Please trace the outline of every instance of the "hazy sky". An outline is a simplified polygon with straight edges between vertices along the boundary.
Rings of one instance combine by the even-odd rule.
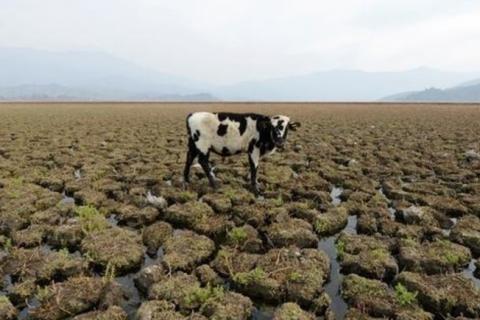
[[[422,66],[428,66],[447,70],[480,71],[480,0],[338,0],[334,1],[304,0],[283,1],[279,0],[92,0],[0,0],[0,45],[55,50],[94,50],[107,52],[160,71],[218,84],[246,80],[306,73],[336,68],[352,68],[375,71],[382,70],[400,70]]]

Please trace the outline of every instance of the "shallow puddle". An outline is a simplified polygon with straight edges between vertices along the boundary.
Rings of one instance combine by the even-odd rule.
[[[80,169],[78,169],[74,171],[74,177],[78,180],[82,178],[82,175]]]
[[[8,294],[9,288],[12,284],[12,280],[10,275],[6,275],[2,280],[2,286],[0,286],[4,289],[0,290],[0,296],[3,296]]]
[[[450,235],[451,231],[451,230],[456,224],[458,220],[457,218],[450,218],[450,219],[452,223],[452,227],[451,225],[450,229],[442,229],[442,231],[443,235],[448,237]]]
[[[118,224],[118,222],[117,215],[113,214],[111,214],[107,219],[109,223],[113,226],[117,226]]]
[[[388,211],[390,216],[392,220],[395,220],[396,210],[392,207],[388,207]]]
[[[470,279],[473,280],[474,283],[476,287],[480,289],[480,279],[475,277],[474,274],[474,272],[476,268],[474,262],[475,262],[474,259],[472,259],[469,264],[467,268],[465,268],[463,272],[462,272],[465,277]]]
[[[335,244],[336,239],[339,233],[338,234],[321,239],[318,243],[318,249],[324,251],[328,256],[330,260],[330,273],[328,281],[324,287],[326,291],[331,299],[331,309],[334,313],[337,320],[343,319],[349,307],[341,296],[340,289],[342,282],[343,276],[340,271],[340,266],[337,260],[337,250]],[[353,234],[357,233],[356,229],[357,225],[357,216],[348,216],[348,221],[346,226],[342,231]],[[343,188],[334,187],[330,194],[333,206],[338,206],[342,201],[340,197],[343,191]]]
[[[135,274],[128,274],[128,275],[121,277],[114,278],[122,287],[124,294],[127,298],[122,307],[127,314],[129,319],[133,319],[137,310],[141,303],[141,298],[139,292],[134,284],[134,280]]]
[[[17,317],[17,320],[19,320],[30,319],[29,315],[29,311],[40,305],[39,301],[34,297],[31,299],[26,300],[27,306],[22,309],[19,313]]]
[[[383,187],[381,187],[378,191],[378,193],[386,199],[388,204],[388,212],[392,220],[395,220],[396,210],[392,205],[392,200],[391,200],[386,196],[384,192]]]
[[[336,236],[333,236],[320,240],[318,244],[318,248],[323,251],[327,254],[330,260],[330,277],[327,284],[324,286],[325,290],[331,298],[331,308],[334,313],[336,320],[343,319],[347,311],[348,307],[344,300],[341,296],[340,291],[343,276],[340,272],[340,266],[337,260],[337,251],[335,245]]]
[[[335,206],[339,205],[342,201],[341,201],[340,197],[343,192],[343,188],[339,187],[333,187],[330,193],[330,196],[332,200],[331,203]]]
[[[73,197],[70,197],[66,195],[65,191],[63,191],[62,194],[63,197],[61,201],[59,202],[62,204],[75,204],[75,201]]]
[[[450,220],[451,220],[453,224],[452,223],[452,228],[457,224],[458,220],[457,218],[450,218]]]
[[[274,313],[275,307],[267,305],[256,305],[252,315],[252,320],[269,320],[273,319],[273,315]]]
[[[350,234],[357,234],[357,216],[353,215],[352,215],[348,217],[348,221],[346,226],[343,231]]]

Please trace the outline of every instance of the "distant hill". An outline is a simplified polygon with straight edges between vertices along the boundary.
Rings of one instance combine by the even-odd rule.
[[[193,98],[197,95],[203,100],[207,99],[206,94],[198,95],[199,92],[203,92],[204,85],[183,78],[161,73],[150,69],[138,66],[130,62],[105,53],[84,51],[56,52],[24,48],[12,48],[0,47],[0,96],[7,100],[46,100],[51,99],[74,100],[115,100],[130,99],[147,100],[154,97],[158,100],[165,96],[169,99],[181,99],[184,95]]]
[[[465,85],[465,84],[444,90],[435,88],[431,88],[421,91],[404,93],[386,97],[381,100],[386,101],[397,101],[420,102],[480,102],[480,81],[471,81],[472,85]]]
[[[475,79],[473,80],[469,80],[471,81],[464,82],[457,86],[458,87],[470,86],[480,84],[480,79]]]
[[[133,93],[111,88],[89,89],[78,87],[68,87],[54,84],[48,85],[22,85],[10,87],[0,87],[0,100],[7,101],[110,101],[115,100],[138,101],[216,101],[218,99],[207,93],[187,94],[160,94],[153,92],[137,93]]]
[[[469,73],[447,72],[424,67],[400,72],[369,72],[354,70],[333,70],[288,77],[215,86],[145,68],[123,59],[102,52],[82,51],[55,52],[34,49],[0,47],[0,100],[125,100],[210,101],[214,100],[267,101],[373,101],[402,92],[411,93],[416,90],[433,87],[443,89],[462,83],[470,84],[471,79],[480,79],[480,73]],[[409,98],[406,93],[394,99]]]
[[[290,77],[260,81],[244,82],[228,86],[218,87],[210,91],[216,96],[225,100],[246,100],[311,101],[371,101],[400,92],[408,92],[423,88],[434,87],[445,88],[480,76],[478,73],[464,73],[448,72],[427,68],[419,68],[401,72],[368,72],[352,70],[334,70]]]

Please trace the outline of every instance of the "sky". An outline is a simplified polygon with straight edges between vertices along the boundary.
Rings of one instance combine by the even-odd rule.
[[[105,52],[158,71],[213,84],[228,84],[236,82],[289,76],[333,69],[358,69],[368,71],[399,71],[423,66],[453,71],[480,71],[480,0],[342,0],[329,1],[315,0],[174,0],[1,0],[0,19],[0,47],[21,47],[59,51],[91,50]]]

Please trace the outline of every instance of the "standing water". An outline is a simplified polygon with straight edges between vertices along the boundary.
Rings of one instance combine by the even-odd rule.
[[[332,198],[332,204],[335,206],[339,205],[341,202],[341,201],[340,197],[343,191],[343,189],[338,187],[333,187],[330,193],[330,197]]]
[[[342,297],[340,291],[343,276],[340,272],[340,266],[337,260],[337,250],[335,244],[337,234],[320,240],[318,244],[318,248],[326,253],[330,260],[330,274],[328,282],[325,286],[325,290],[331,299],[331,309],[334,313],[337,320],[344,318],[348,308],[348,306]],[[335,206],[339,205],[341,201],[340,197],[343,191],[343,188],[333,187],[330,195],[332,199],[332,204]],[[343,231],[350,233],[356,234],[357,216],[349,216],[347,224]]]
[[[323,250],[328,256],[330,260],[330,274],[328,283],[325,286],[325,290],[331,299],[331,310],[334,312],[336,320],[343,319],[347,311],[348,307],[347,305],[341,296],[340,291],[340,287],[342,282],[343,276],[340,272],[340,268],[339,264],[337,260],[337,251],[335,245],[336,236],[332,236],[321,240],[318,245],[318,249]]]
[[[474,283],[476,287],[480,289],[480,279],[476,278],[474,275],[475,266],[474,263],[474,259],[472,259],[469,264],[468,267],[464,269],[463,274],[465,277],[471,279]]]
[[[386,199],[388,203],[388,211],[390,216],[392,220],[395,220],[396,210],[392,205],[392,200],[391,200],[386,196],[384,192],[383,187],[381,187],[378,191],[378,193]]]
[[[75,202],[74,198],[66,195],[65,191],[62,192],[62,197],[63,197],[61,201],[60,200],[61,204],[75,204]]]

